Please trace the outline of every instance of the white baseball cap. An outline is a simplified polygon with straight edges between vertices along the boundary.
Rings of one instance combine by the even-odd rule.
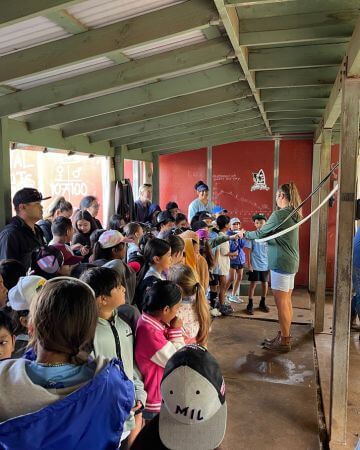
[[[241,220],[239,218],[235,217],[233,218],[231,218],[230,223],[230,225],[233,225],[237,223],[241,223]]]
[[[99,243],[102,249],[110,248],[114,247],[122,242],[126,242],[126,240],[122,234],[119,231],[115,230],[108,230],[104,232],[103,232],[99,238]]]
[[[217,448],[223,440],[226,428],[227,412],[227,405],[225,399],[225,384],[218,364],[214,357],[204,347],[197,345],[187,345],[179,350],[171,357],[166,366],[161,384],[161,391],[163,399],[159,419],[159,433],[162,443],[167,447],[174,450],[207,450]]]
[[[40,276],[34,275],[28,275],[30,276],[21,277],[16,285],[12,288],[10,290],[8,294],[8,303],[13,310],[18,311],[29,310],[31,302],[35,295],[41,290],[42,286],[46,283],[46,279]]]

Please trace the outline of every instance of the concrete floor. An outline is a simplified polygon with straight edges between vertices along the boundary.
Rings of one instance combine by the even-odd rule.
[[[331,450],[353,450],[358,442],[360,437],[360,424],[359,420],[360,416],[360,351],[359,332],[351,332],[350,346],[349,369],[349,388],[348,397],[347,440],[346,445],[341,445],[330,442],[330,446]],[[319,373],[326,423],[329,427],[330,395],[331,354],[332,338],[332,320],[333,316],[332,299],[330,295],[326,297],[325,314],[324,332],[315,336],[319,367]]]
[[[290,353],[279,355],[262,349],[261,344],[263,337],[276,335],[278,327],[276,322],[277,316],[273,298],[269,296],[268,304],[271,308],[270,314],[262,313],[256,310],[254,316],[247,316],[244,312],[246,305],[246,295],[243,303],[239,305],[233,304],[236,313],[231,317],[224,317],[214,320],[210,337],[209,349],[216,357],[221,365],[226,384],[229,416],[226,436],[221,446],[222,450],[252,449],[301,450],[305,449],[313,450],[321,448],[319,440],[318,417],[315,373],[313,353],[313,335],[311,325],[314,312],[307,290],[296,290],[293,295],[294,321],[292,332],[294,339],[294,348]],[[350,347],[347,445],[340,445],[330,442],[330,450],[353,450],[360,439],[360,351],[359,330],[351,333]],[[332,296],[328,296],[326,303],[324,332],[315,336],[322,398],[326,425],[329,426],[330,396],[330,383],[332,332]],[[253,304],[257,306],[258,298]]]
[[[219,361],[225,378],[228,407],[228,424],[225,438],[221,446],[221,450],[235,450],[239,449],[254,450],[315,450],[320,448],[317,411],[317,398],[313,351],[313,336],[311,326],[307,323],[308,317],[299,318],[305,323],[293,326],[292,331],[294,345],[292,352],[285,354],[278,354],[262,349],[261,342],[264,337],[275,336],[278,326],[274,319],[275,310],[264,318],[258,313],[250,318],[241,314],[244,305],[238,305],[236,317],[222,317],[214,320],[210,337],[209,349]],[[298,303],[302,308],[297,308],[299,315],[308,315],[310,307],[309,298],[300,292]]]

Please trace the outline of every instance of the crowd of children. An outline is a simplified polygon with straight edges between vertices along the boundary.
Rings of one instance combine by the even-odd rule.
[[[168,392],[164,386],[188,382],[175,374],[181,365],[189,367],[185,375],[209,381],[217,399],[219,413],[226,406],[223,380],[217,364],[206,350],[212,318],[233,313],[232,303],[241,303],[240,289],[244,268],[248,267],[249,298],[245,313],[254,314],[253,299],[257,281],[263,283],[259,310],[269,312],[265,302],[268,282],[267,247],[239,237],[240,218],[228,216],[219,206],[212,211],[192,211],[191,226],[175,202],[169,202],[165,211],[155,208],[148,223],[132,222],[126,224],[117,214],[111,218],[109,230],[104,230],[96,217],[99,203],[95,197],[87,197],[70,220],[71,205],[62,198],[54,201],[46,220],[40,224],[46,228],[48,243],[32,252],[30,267],[25,268],[15,260],[0,260],[0,383],[7,393],[0,400],[0,443],[6,448],[32,448],[31,440],[36,439],[38,448],[186,448],[165,446],[172,439],[166,424],[177,422],[180,407],[170,398],[177,385]],[[196,424],[206,416],[206,406],[181,423]],[[224,437],[225,425],[222,420],[217,425],[219,432],[209,448],[216,448]],[[253,218],[256,230],[265,224],[266,217],[259,212]],[[148,435],[161,443],[158,447],[143,443]],[[19,427],[32,429],[20,433],[19,444],[15,444]],[[214,420],[213,413],[209,413],[209,423]]]

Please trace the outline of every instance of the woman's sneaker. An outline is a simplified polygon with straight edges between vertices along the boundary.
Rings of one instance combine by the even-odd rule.
[[[243,301],[239,296],[235,295],[228,295],[227,299],[231,302],[239,304],[244,302]]]
[[[224,304],[220,306],[219,310],[221,314],[225,316],[230,315],[234,312],[233,308],[229,305]]]
[[[214,317],[218,317],[222,316],[222,314],[219,310],[218,308],[212,308],[210,311],[211,316]]]

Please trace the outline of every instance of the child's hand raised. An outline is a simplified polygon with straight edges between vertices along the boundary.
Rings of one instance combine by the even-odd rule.
[[[183,326],[183,322],[182,319],[176,316],[170,321],[170,326],[174,328],[179,328]]]

